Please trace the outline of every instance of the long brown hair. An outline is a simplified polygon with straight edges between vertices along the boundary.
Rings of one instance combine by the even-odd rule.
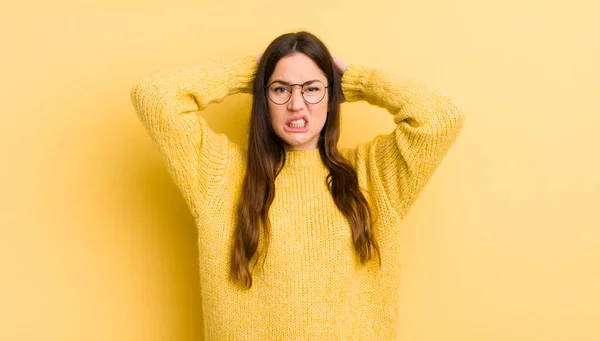
[[[242,197],[238,209],[238,215],[231,261],[231,277],[247,288],[252,287],[252,276],[249,263],[257,250],[261,225],[268,245],[270,224],[268,213],[275,195],[275,179],[285,163],[284,142],[280,139],[272,128],[264,86],[272,74],[279,59],[295,53],[302,53],[311,58],[325,74],[329,83],[328,115],[325,125],[321,132],[318,145],[322,161],[329,170],[327,184],[337,207],[347,219],[351,227],[354,246],[362,263],[366,263],[376,253],[381,263],[379,248],[373,234],[373,214],[365,197],[359,187],[356,171],[337,149],[337,145],[340,133],[340,103],[342,99],[341,78],[334,65],[332,57],[326,46],[315,36],[307,32],[298,32],[281,35],[268,46],[259,63],[254,83],[252,111],[250,121],[247,167],[242,192]]]

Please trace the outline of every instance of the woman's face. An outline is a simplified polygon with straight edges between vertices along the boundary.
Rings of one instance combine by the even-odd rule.
[[[329,86],[325,75],[312,59],[302,53],[295,53],[279,60],[267,84],[274,84],[267,90],[268,96],[267,100],[272,126],[277,135],[284,141],[286,150],[291,151],[316,149],[320,134],[327,119],[329,95],[327,89],[322,86]],[[282,102],[289,94],[289,84],[304,84],[304,87],[294,85],[291,89],[291,97],[285,104],[275,104],[271,98],[281,98],[276,102]],[[316,102],[321,96],[320,91],[324,91],[322,100],[315,104],[308,103],[303,96],[301,88],[304,88],[305,97],[311,102]],[[312,81],[320,81],[320,83]]]

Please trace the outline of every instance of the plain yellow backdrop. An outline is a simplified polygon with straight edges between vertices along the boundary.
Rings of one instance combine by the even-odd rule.
[[[1,175],[0,254],[0,340],[168,340],[202,340],[202,314],[200,306],[195,227],[154,146],[136,116],[129,99],[129,89],[140,77],[162,70],[260,53],[276,35],[302,28],[320,36],[335,54],[351,63],[380,68],[417,80],[434,90],[450,95],[465,108],[468,120],[458,140],[404,222],[402,241],[402,270],[399,336],[402,341],[600,340],[600,104],[600,46],[597,2],[522,0],[484,2],[472,0],[440,1],[169,1],[108,1],[86,4],[64,1],[3,4],[0,16]],[[392,117],[381,109],[362,103],[344,105],[342,146],[351,146],[393,129]],[[206,110],[205,117],[215,131],[227,133],[233,141],[243,141],[251,97],[238,94]]]

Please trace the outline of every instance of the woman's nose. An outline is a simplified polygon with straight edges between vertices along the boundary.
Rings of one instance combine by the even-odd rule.
[[[299,111],[303,109],[305,105],[303,96],[302,91],[303,90],[299,89],[292,88],[291,92],[291,97],[288,103],[288,109],[292,111]]]

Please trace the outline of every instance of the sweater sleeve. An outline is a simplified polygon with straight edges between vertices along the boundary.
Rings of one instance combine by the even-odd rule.
[[[382,189],[394,210],[403,218],[422,190],[457,137],[464,121],[464,115],[461,108],[448,97],[433,93],[418,85],[379,70],[360,66],[350,65],[343,74],[342,87],[346,100],[350,102],[365,100],[371,104],[384,108],[393,115],[396,127],[391,134],[379,136],[369,143],[357,149],[357,157],[364,156],[368,177],[369,186]]]
[[[203,118],[197,114],[212,103],[219,103],[228,96],[238,93],[251,93],[257,64],[254,56],[248,56],[230,63],[208,63],[204,65],[164,72],[141,79],[131,90],[131,98],[137,114],[164,158],[171,176],[194,214],[196,214],[194,204],[210,195],[212,189],[216,188],[226,169],[230,143],[223,135],[218,135],[211,131]]]

